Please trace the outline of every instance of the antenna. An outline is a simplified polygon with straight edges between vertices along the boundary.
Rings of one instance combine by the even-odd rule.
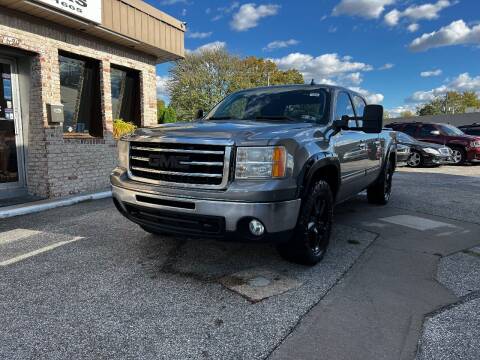
[[[315,80],[316,79],[312,79],[310,85],[313,85],[311,86],[316,85]]]

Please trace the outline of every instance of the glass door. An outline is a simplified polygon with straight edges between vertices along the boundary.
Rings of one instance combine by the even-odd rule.
[[[23,176],[23,143],[21,133],[21,124],[20,113],[18,105],[18,95],[15,61],[8,59],[0,58],[0,191],[7,189],[20,187],[24,185]]]

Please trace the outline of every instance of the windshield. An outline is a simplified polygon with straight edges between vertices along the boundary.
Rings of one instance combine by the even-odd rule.
[[[294,89],[290,90],[282,88],[271,88],[245,91],[232,94],[219,103],[206,117],[207,120],[227,120],[231,119],[240,120],[281,120],[326,123],[327,121],[325,114],[327,93],[324,89]]]
[[[441,125],[441,127],[444,134],[451,136],[460,135],[458,136],[465,135],[465,133],[461,131],[461,130],[454,126],[446,124]]]

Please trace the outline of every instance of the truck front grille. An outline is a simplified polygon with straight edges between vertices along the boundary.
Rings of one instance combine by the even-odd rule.
[[[220,145],[186,144],[170,143],[139,142],[130,142],[129,163],[130,175],[134,180],[151,183],[160,184],[182,184],[186,186],[200,186],[205,187],[220,188],[225,186],[228,179],[231,150],[231,147]]]

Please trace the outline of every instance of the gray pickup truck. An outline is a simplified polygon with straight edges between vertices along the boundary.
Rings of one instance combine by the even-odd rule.
[[[309,265],[315,264],[322,259],[327,249],[331,232],[334,206],[366,189],[369,203],[384,205],[389,201],[396,162],[396,147],[390,132],[382,129],[383,108],[378,105],[368,105],[360,94],[344,88],[324,85],[293,85],[259,88],[240,91],[228,96],[205,115],[200,111],[198,120],[139,129],[119,141],[119,165],[111,174],[114,204],[122,214],[148,232],[155,234],[179,234],[191,237],[216,238],[245,241],[275,241],[282,256],[289,260]]]

